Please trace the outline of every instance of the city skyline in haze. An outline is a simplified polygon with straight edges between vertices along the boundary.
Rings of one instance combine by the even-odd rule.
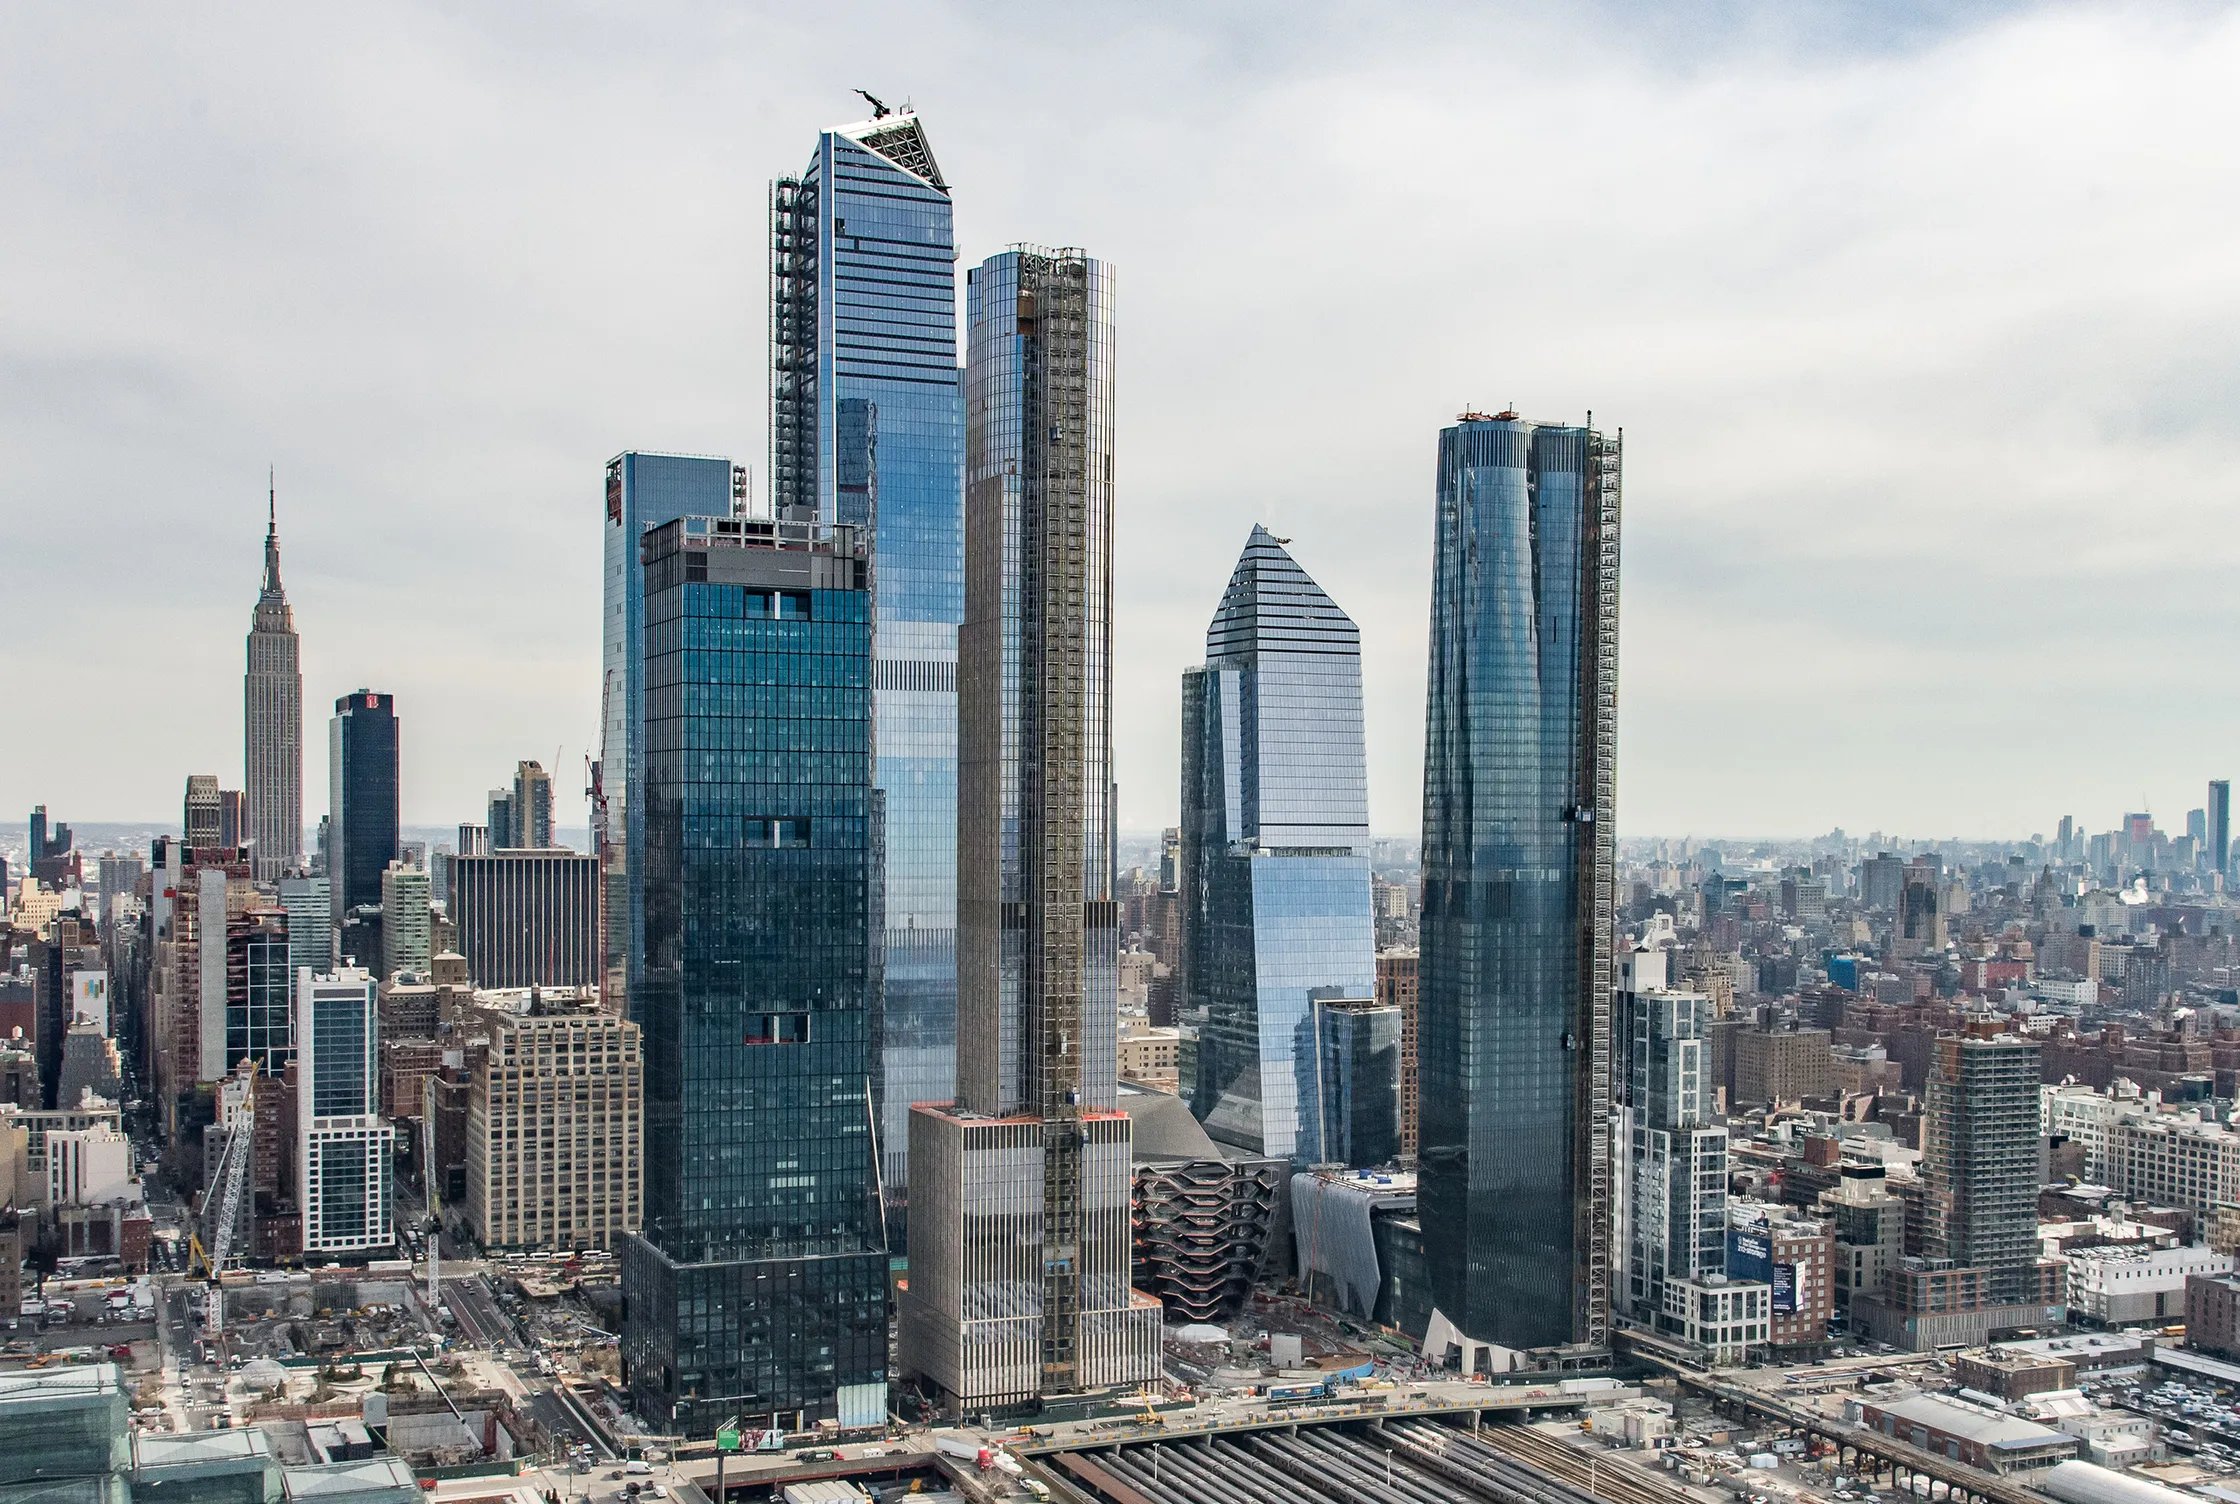
[[[473,821],[493,780],[558,746],[559,824],[581,826],[580,755],[599,738],[599,491],[606,458],[629,447],[738,455],[767,496],[766,190],[814,131],[861,115],[852,85],[914,100],[956,195],[959,256],[969,266],[1014,238],[1096,246],[1122,278],[1115,679],[1120,828],[1148,832],[1176,821],[1179,679],[1252,522],[1262,519],[1362,624],[1372,830],[1409,836],[1418,824],[1435,434],[1467,407],[1625,429],[1629,462],[1616,823],[1622,836],[1926,829],[1984,838],[2110,826],[2139,806],[2176,831],[2240,738],[2240,708],[2201,686],[2240,612],[2219,585],[2240,556],[2209,477],[2234,461],[2235,292],[2223,264],[2240,209],[2196,187],[2240,166],[2240,102],[2213,85],[2240,63],[2240,17],[2184,5],[1877,11],[1739,4],[1681,23],[1635,7],[1519,9],[1497,32],[1458,7],[1369,20],[1324,7],[1109,25],[1091,14],[838,30],[806,16],[677,4],[661,14],[511,27],[425,5],[320,26],[277,6],[215,20],[48,11],[0,18],[0,103],[18,143],[0,178],[33,234],[9,248],[20,309],[0,372],[4,531],[14,655],[101,686],[104,705],[160,707],[165,759],[122,722],[27,716],[0,750],[0,808],[117,821],[175,810],[187,771],[241,785],[240,639],[256,600],[271,460],[303,665],[306,825],[325,810],[324,707],[362,685],[397,695],[407,824]],[[113,110],[70,109],[100,81]]]

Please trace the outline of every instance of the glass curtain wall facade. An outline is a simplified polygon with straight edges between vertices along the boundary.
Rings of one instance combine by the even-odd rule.
[[[953,1096],[956,1025],[957,633],[963,610],[962,472],[964,436],[956,326],[955,251],[950,194],[917,116],[906,110],[823,132],[802,175],[775,183],[772,196],[772,499],[778,518],[863,526],[871,532],[876,616],[876,780],[886,799],[885,986],[881,1032],[882,1140],[887,1192],[898,1199],[906,1186],[908,1106]]]
[[[383,875],[400,854],[399,728],[391,695],[363,690],[337,699],[330,727],[330,825],[328,863],[333,927],[339,931],[352,909],[381,904]]]
[[[384,1248],[394,1243],[391,1175],[394,1130],[378,1116],[379,1038],[376,984],[366,971],[346,968],[326,975],[305,971],[297,980],[298,1172],[304,1207],[303,1247],[306,1254],[336,1254]]]
[[[244,1059],[255,1058],[260,1075],[278,1078],[292,1058],[293,1032],[291,942],[284,916],[256,912],[230,919],[226,939],[226,989],[224,1068],[228,1074]]]
[[[913,1106],[911,1279],[899,1332],[901,1366],[952,1405],[1008,1404],[1146,1379],[1157,1374],[1157,1302],[1130,1289],[1131,1120],[1117,1109],[1118,919],[1114,895],[1111,670],[1113,359],[1110,270],[1080,252],[1019,249],[995,256],[969,274],[967,606],[962,635],[957,1102]]]
[[[1402,1113],[1398,1089],[1402,1026],[1401,1010],[1364,1000],[1315,998],[1300,1031],[1304,1038],[1295,1058],[1298,1101],[1311,1106],[1318,1139],[1312,1146],[1315,1162],[1367,1168],[1390,1163],[1400,1152]]]
[[[866,565],[855,529],[737,519],[683,518],[646,536],[644,709],[635,820],[643,826],[644,957],[631,1000],[644,1052],[644,1228],[624,1246],[622,1352],[636,1408],[660,1427],[703,1436],[737,1414],[874,1426],[886,1417],[888,1255],[879,1193],[873,1091],[881,805],[872,783],[871,627]]]
[[[2204,864],[2210,872],[2223,876],[2230,871],[2231,843],[2230,780],[2209,781],[2205,814],[2206,838]]]
[[[1264,527],[1254,527],[1207,632],[1205,666],[1184,673],[1182,814],[1186,963],[1193,1004],[1203,1011],[1193,1109],[1212,1137],[1250,1152],[1312,1164],[1344,1156],[1337,1145],[1354,1139],[1323,1119],[1326,1094],[1316,1091],[1316,999],[1373,999],[1376,980],[1358,629]]]
[[[1469,415],[1440,434],[1427,705],[1420,977],[1422,1218],[1439,1330],[1463,1340],[1469,1360],[1537,1349],[1598,1347],[1607,1342],[1610,1274],[1610,1020],[1620,441],[1588,428],[1532,424],[1507,415]]]
[[[602,996],[609,1007],[627,1014],[631,986],[643,957],[642,887],[632,876],[644,837],[630,797],[643,776],[635,756],[642,715],[644,588],[641,540],[646,531],[684,516],[727,517],[745,477],[725,458],[629,451],[608,461],[604,491],[602,652],[602,745],[594,786],[593,834],[601,864]],[[507,833],[489,830],[489,851],[508,845]]]

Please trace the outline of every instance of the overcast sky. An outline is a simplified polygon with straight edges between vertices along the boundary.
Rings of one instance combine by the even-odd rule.
[[[2168,827],[2240,761],[2234,496],[2240,465],[2240,12],[2188,6],[1453,5],[441,4],[192,6],[21,2],[0,9],[0,377],[0,809],[47,801],[63,819],[175,817],[187,772],[240,781],[242,641],[256,590],[267,461],[277,465],[286,580],[304,642],[307,818],[326,808],[326,710],[359,684],[395,692],[406,729],[405,819],[470,819],[518,757],[555,758],[568,788],[596,731],[601,473],[627,447],[728,454],[764,468],[767,180],[804,166],[819,127],[861,118],[853,87],[917,104],[954,193],[965,264],[1018,240],[1086,246],[1119,268],[1118,734],[1123,825],[1155,828],[1175,812],[1177,686],[1250,525],[1264,520],[1364,628],[1374,826],[1416,828],[1435,432],[1467,406],[1623,427],[1628,441],[1619,799],[1623,833],[2029,833],[2071,812],[2100,829],[2145,797]]]

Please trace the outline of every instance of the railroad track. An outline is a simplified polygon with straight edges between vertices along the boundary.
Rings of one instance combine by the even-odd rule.
[[[1416,1422],[1404,1422],[1386,1426],[1395,1434],[1421,1447],[1438,1450],[1453,1461],[1504,1461],[1522,1465],[1609,1504],[1672,1504],[1676,1490],[1624,1464],[1600,1461],[1522,1426],[1484,1426],[1474,1433],[1452,1427]]]

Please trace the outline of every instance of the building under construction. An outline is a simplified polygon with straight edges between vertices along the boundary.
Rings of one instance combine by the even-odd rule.
[[[1118,923],[1113,893],[1110,610],[1113,357],[1109,270],[1080,252],[1018,249],[993,257],[968,276],[965,610],[959,645],[958,1011],[957,1101],[913,1106],[910,1127],[911,1284],[901,1308],[900,1363],[945,1405],[996,1406],[1141,1382],[1158,1373],[1158,1302],[1130,1288],[1131,1120],[1116,1107]]]

